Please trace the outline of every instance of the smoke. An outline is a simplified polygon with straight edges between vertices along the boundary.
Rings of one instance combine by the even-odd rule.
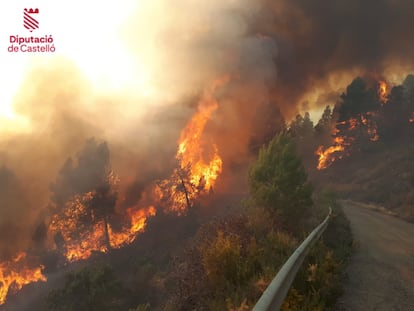
[[[414,50],[414,44],[408,38],[409,32],[413,25],[413,2],[408,0],[384,0],[376,1],[372,0],[364,1],[355,0],[315,1],[298,0],[288,1],[271,1],[263,0],[262,5],[263,12],[261,20],[256,24],[256,31],[272,36],[278,44],[279,52],[276,62],[279,74],[275,93],[283,95],[285,104],[289,102],[297,107],[305,99],[313,99],[313,103],[317,102],[320,94],[341,90],[358,74],[370,73],[376,75],[384,75],[394,82],[400,82],[409,70],[413,70],[412,54]]]
[[[121,179],[120,197],[124,207],[136,204],[147,185],[156,179],[168,176],[172,166],[180,132],[196,109],[203,92],[214,79],[230,74],[231,80],[215,92],[219,105],[206,129],[206,137],[217,144],[223,163],[223,185],[232,183],[231,176],[249,160],[259,145],[299,111],[318,108],[331,103],[356,74],[367,72],[398,80],[413,68],[414,43],[408,39],[414,22],[414,3],[409,0],[337,0],[333,1],[279,0],[213,0],[209,1],[187,0],[137,1],[119,33],[132,75],[122,89],[108,90],[91,82],[83,67],[87,62],[70,61],[71,55],[56,57],[44,63],[36,63],[28,69],[13,103],[15,112],[28,123],[24,130],[9,130],[0,134],[0,169],[1,219],[1,232],[15,232],[16,243],[3,242],[0,246],[1,253],[12,246],[18,249],[33,232],[43,211],[52,198],[49,186],[58,176],[68,157],[75,157],[88,138],[95,137],[98,142],[105,141],[111,167]],[[79,187],[97,172],[105,170],[91,159],[72,182]],[[114,59],[98,47],[93,58],[103,57],[101,67],[108,67]],[[113,72],[111,79],[125,81],[119,70]],[[76,191],[62,183],[61,192]]]

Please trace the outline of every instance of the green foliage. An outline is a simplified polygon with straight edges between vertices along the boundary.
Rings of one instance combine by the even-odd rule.
[[[331,108],[328,104],[325,109],[320,119],[315,127],[315,131],[316,135],[320,136],[328,134],[331,134],[331,129],[333,121]]]
[[[312,248],[300,270],[281,310],[284,311],[300,311],[304,310],[308,311],[325,310],[330,307],[335,303],[337,297],[341,294],[342,272],[342,268],[340,262],[333,257],[333,252],[326,247],[323,243],[320,242]]]
[[[252,307],[283,263],[290,255],[297,245],[297,241],[288,234],[274,229],[272,223],[268,221],[268,215],[261,209],[252,209],[253,213],[240,217],[233,216],[214,223],[203,226],[200,231],[196,242],[197,248],[192,248],[192,252],[187,252],[176,265],[176,282],[168,310],[246,310]]]
[[[218,231],[217,238],[210,242],[205,246],[201,248],[201,251],[203,263],[206,273],[210,281],[214,283],[219,283],[226,281],[234,285],[237,285],[244,280],[242,268],[244,262],[241,256],[241,247],[239,238],[236,236],[225,236],[222,231]]]
[[[310,120],[310,116],[309,112],[306,112],[304,116],[300,114],[297,115],[295,119],[290,123],[289,128],[289,133],[296,138],[301,139],[308,138],[312,136],[314,131],[314,125],[311,119]]]
[[[305,311],[328,310],[334,306],[336,299],[342,294],[342,284],[346,262],[351,254],[353,243],[352,235],[348,221],[345,216],[340,205],[337,201],[334,194],[330,192],[324,192],[319,197],[317,202],[321,205],[321,210],[327,210],[328,206],[332,207],[333,213],[332,218],[323,236],[323,239],[314,246],[306,258],[282,307],[283,311]]]
[[[138,305],[136,308],[132,309],[129,309],[129,311],[149,311],[150,309],[150,305],[148,304],[140,304],[142,305]]]
[[[78,271],[67,274],[64,288],[51,291],[47,299],[48,310],[53,311],[76,311],[80,310],[91,311],[110,311],[121,310],[122,287],[120,283],[115,277],[111,267],[105,266],[90,268],[86,267]]]
[[[278,135],[266,146],[260,150],[258,160],[250,167],[248,178],[251,198],[254,204],[265,208],[276,219],[279,213],[289,225],[297,227],[299,222],[306,214],[307,208],[312,205],[312,189],[307,180],[307,175],[300,159],[296,154],[294,142],[290,135],[283,133]]]

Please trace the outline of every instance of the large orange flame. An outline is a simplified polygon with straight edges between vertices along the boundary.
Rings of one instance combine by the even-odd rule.
[[[61,211],[53,215],[49,227],[49,233],[55,237],[56,246],[69,262],[87,259],[95,252],[108,252],[109,248],[119,248],[133,242],[139,233],[144,231],[147,218],[156,215],[156,210],[152,205],[146,208],[132,207],[126,209],[125,216],[129,225],[124,226],[121,230],[114,230],[108,222],[103,219],[94,216],[88,205],[97,194],[94,190],[80,195],[75,195],[65,205]],[[216,89],[229,81],[229,77],[227,76],[213,81],[210,87],[206,89],[198,106],[198,110],[181,133],[176,157],[179,161],[182,170],[190,169],[189,181],[194,187],[194,191],[189,194],[192,199],[201,192],[211,190],[222,170],[222,160],[219,155],[217,145],[208,142],[203,135],[207,122],[211,119],[212,113],[219,107],[215,94]],[[24,264],[22,269],[14,269],[13,267],[26,257],[24,252],[10,262],[0,263],[0,304],[4,303],[10,286],[18,290],[24,285],[33,282],[46,280],[42,273],[43,266],[33,269],[28,269]],[[184,207],[186,198],[182,196],[182,192],[173,190],[174,200],[184,201]],[[111,185],[119,181],[112,173],[107,177]],[[156,197],[160,197],[159,190],[156,186],[153,190]]]
[[[119,248],[128,244],[132,243],[136,238],[138,233],[145,231],[146,222],[147,218],[151,216],[155,216],[157,210],[152,206],[140,209],[136,208],[127,208],[127,214],[130,220],[130,227],[126,227],[120,232],[114,232],[110,226],[109,231],[110,244],[112,248]]]
[[[205,152],[203,148],[204,143],[203,138],[203,134],[206,124],[210,119],[213,112],[218,108],[218,104],[217,100],[214,96],[216,89],[229,81],[230,77],[226,76],[213,81],[211,85],[204,93],[203,97],[199,103],[197,112],[190,121],[182,132],[179,141],[177,156],[181,163],[182,168],[189,166],[191,167],[191,181],[197,188],[201,181],[205,181],[204,190],[209,190],[214,184],[222,169],[222,161],[218,153],[217,145],[213,144],[211,147],[212,151],[209,159],[206,159]]]
[[[43,266],[39,266],[34,268],[30,268],[27,262],[27,254],[23,252],[19,252],[12,260],[0,263],[0,305],[4,304],[8,294],[10,290],[16,291],[20,290],[23,286],[33,282],[43,281],[44,282],[46,281],[46,277],[42,274]]]
[[[167,209],[181,214],[186,212],[192,206],[192,202],[201,194],[211,190],[222,170],[222,160],[219,154],[217,145],[209,141],[204,134],[205,128],[213,113],[218,107],[218,102],[215,96],[216,89],[229,81],[230,77],[226,76],[215,80],[211,83],[210,87],[205,90],[203,95],[198,104],[198,109],[181,133],[178,143],[178,147],[176,158],[179,163],[179,167],[174,170],[170,178],[160,181],[155,191],[157,197],[162,201],[167,203]]]
[[[143,231],[145,227],[147,217],[155,216],[155,207],[141,208],[127,208],[126,213],[129,222],[129,226],[124,227],[120,232],[114,231],[110,225],[105,223],[103,219],[97,221],[92,224],[82,222],[85,216],[89,212],[86,207],[88,202],[93,199],[95,192],[89,192],[81,196],[75,196],[72,201],[67,202],[63,213],[55,214],[50,225],[50,230],[52,234],[61,234],[64,249],[58,250],[64,253],[64,256],[71,262],[89,258],[93,252],[107,252],[109,248],[117,248],[132,243],[135,239],[138,233]],[[108,230],[109,246],[106,236],[106,228]]]

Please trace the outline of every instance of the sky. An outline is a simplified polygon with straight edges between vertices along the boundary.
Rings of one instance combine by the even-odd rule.
[[[137,7],[135,1],[125,0],[115,5],[113,1],[81,1],[77,0],[69,2],[60,0],[56,1],[40,0],[35,2],[27,1],[1,1],[0,6],[0,67],[0,129],[4,131],[8,129],[26,125],[24,118],[15,111],[13,105],[16,95],[21,89],[29,71],[53,66],[57,63],[62,61],[71,62],[71,66],[80,71],[84,79],[90,83],[94,93],[104,94],[122,91],[134,90],[146,97],[151,94],[151,87],[149,83],[149,73],[138,57],[132,58],[125,46],[125,40],[122,39],[125,23]],[[42,37],[46,35],[53,36],[56,53],[11,53],[6,50],[11,45],[10,36],[28,37],[33,36]],[[39,8],[39,29],[30,32],[23,27],[23,8]]]

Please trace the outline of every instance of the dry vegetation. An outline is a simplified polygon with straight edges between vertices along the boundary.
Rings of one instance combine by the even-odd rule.
[[[352,241],[348,223],[334,197],[326,193],[313,193],[302,164],[295,152],[293,139],[286,133],[275,137],[268,146],[261,149],[258,160],[249,170],[250,197],[237,212],[198,225],[200,215],[194,207],[185,218],[166,214],[159,214],[150,221],[146,231],[128,248],[114,251],[108,256],[97,256],[90,266],[69,275],[64,286],[49,295],[47,310],[176,310],[250,310],[286,260],[311,229],[323,219],[330,205],[334,208],[334,216],[321,242],[312,251],[299,274],[282,310],[326,310],[333,306],[336,298],[341,293],[341,282],[344,264],[350,252]],[[80,290],[85,299],[74,299],[79,296]],[[107,263],[101,269],[98,263]],[[295,195],[291,195],[292,189],[296,189]],[[299,225],[293,226],[294,220]]]

